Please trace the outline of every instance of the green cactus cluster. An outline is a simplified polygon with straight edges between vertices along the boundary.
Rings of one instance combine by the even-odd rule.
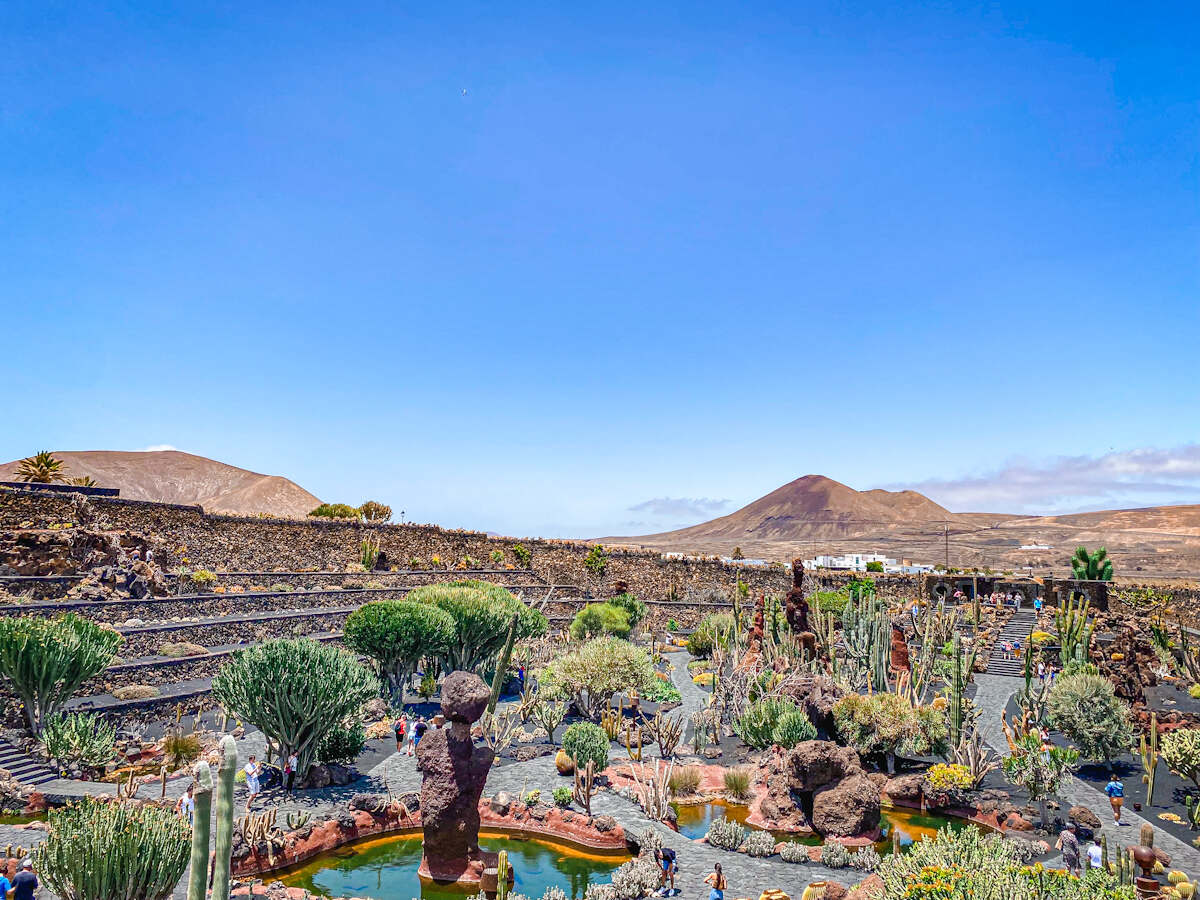
[[[1075,597],[1069,595],[1065,602],[1055,613],[1055,624],[1061,648],[1061,658],[1065,660],[1086,659],[1087,650],[1090,645],[1094,625],[1089,624],[1087,620],[1090,604],[1090,600],[1077,601]]]
[[[853,661],[860,671],[865,671],[868,685],[875,691],[887,692],[889,686],[888,681],[891,639],[891,621],[873,590],[851,590],[849,601],[842,614],[843,628],[842,637],[848,659]]]
[[[103,802],[89,797],[49,814],[47,837],[35,852],[35,867],[46,887],[65,900],[162,900],[170,895],[188,864],[189,846],[187,825],[170,811],[155,806]]]

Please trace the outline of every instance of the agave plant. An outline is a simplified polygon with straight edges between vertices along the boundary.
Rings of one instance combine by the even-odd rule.
[[[99,487],[98,483],[92,478],[88,476],[82,476],[69,479],[67,483],[72,486],[87,487]]]
[[[31,483],[48,483],[64,481],[66,469],[64,463],[55,457],[48,451],[41,451],[32,456],[19,462],[16,472],[16,476],[18,480]]]

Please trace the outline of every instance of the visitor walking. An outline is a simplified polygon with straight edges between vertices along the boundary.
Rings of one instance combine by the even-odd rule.
[[[425,720],[424,716],[420,716],[417,721],[413,726],[413,746],[414,752],[417,748],[420,740],[428,729],[428,725]]]
[[[34,900],[35,894],[39,886],[39,882],[33,871],[33,862],[30,857],[26,857],[22,860],[19,872],[15,876],[11,883],[12,895],[12,900]]]
[[[1040,616],[1042,608],[1042,600],[1040,596],[1035,596],[1033,603],[1035,614]]]
[[[1102,866],[1103,850],[1101,845],[1094,836],[1086,851],[1086,855],[1091,868],[1099,869]]]
[[[654,853],[656,860],[660,867],[660,888],[656,895],[662,897],[672,896],[675,892],[675,878],[677,861],[675,850],[666,847],[656,849]]]
[[[1039,660],[1037,668],[1037,672],[1040,685],[1044,686],[1046,677],[1046,666],[1044,660]]]
[[[12,885],[4,873],[0,871],[0,897],[6,898],[12,889]]]
[[[1109,799],[1114,818],[1114,822],[1118,825],[1123,825],[1121,816],[1124,794],[1124,785],[1115,771],[1111,773],[1110,780],[1105,788],[1105,792]]]
[[[1014,659],[1021,659],[1021,645],[1020,641],[1013,641],[1012,646],[1012,654]]]
[[[714,863],[714,871],[704,878],[704,882],[710,885],[710,889],[709,900],[724,900],[724,892],[727,886],[726,880],[720,863]]]
[[[286,759],[284,767],[284,787],[285,793],[290,794],[293,790],[298,767],[298,758],[294,751]]]
[[[1056,846],[1062,853],[1064,865],[1070,874],[1078,877],[1081,868],[1080,855],[1080,845],[1076,833],[1076,824],[1069,823],[1060,834]]]
[[[176,814],[188,821],[189,825],[193,823],[195,807],[194,784],[189,784],[185,792],[177,801],[175,807]]]
[[[404,752],[407,735],[407,723],[405,714],[402,714],[398,716],[394,726],[394,732],[396,743],[396,750],[398,754]]]
[[[255,797],[261,792],[260,783],[260,777],[262,769],[261,765],[256,761],[256,755],[250,755],[247,763],[243,770],[246,776],[246,781],[248,793],[246,804],[247,814],[250,810],[251,805]]]

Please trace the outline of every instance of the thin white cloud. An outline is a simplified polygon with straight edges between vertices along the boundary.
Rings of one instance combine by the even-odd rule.
[[[1061,513],[1093,509],[1193,503],[1200,499],[1200,443],[1167,449],[1148,448],[1114,452],[1096,456],[1066,456],[1040,461],[1015,459],[999,469],[974,476],[952,479],[934,479],[888,486],[918,490],[955,512],[1038,513]]]
[[[178,451],[180,449],[174,445],[166,444],[155,444],[140,448],[138,452]]]
[[[662,497],[647,500],[629,507],[628,510],[634,512],[644,512],[654,516],[677,519],[701,516],[713,516],[727,508],[731,502],[727,499],[693,498],[678,498]]]

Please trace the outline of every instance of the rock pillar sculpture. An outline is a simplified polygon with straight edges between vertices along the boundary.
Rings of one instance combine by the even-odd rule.
[[[417,765],[423,776],[420,804],[423,832],[423,857],[418,871],[421,878],[471,885],[481,882],[485,870],[496,866],[496,854],[481,851],[478,845],[478,833],[480,825],[479,802],[494,755],[492,749],[474,746],[470,726],[485,712],[491,691],[478,675],[457,670],[443,680],[441,709],[446,721],[446,726],[426,732],[418,745]]]
[[[786,618],[793,634],[798,635],[811,630],[809,620],[809,605],[806,599],[803,584],[804,573],[803,558],[799,557],[792,561],[793,575],[793,585],[786,596]]]

